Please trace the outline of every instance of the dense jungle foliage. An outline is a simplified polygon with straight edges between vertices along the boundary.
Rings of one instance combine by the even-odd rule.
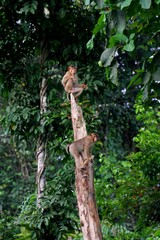
[[[94,169],[96,198],[104,239],[129,240],[160,240],[160,94],[160,30],[159,26],[160,18],[160,0],[116,0],[95,1],[85,0],[46,0],[42,1],[34,0],[2,0],[0,4],[0,57],[0,186],[0,239],[6,240],[83,239],[80,228],[75,192],[74,159],[65,152],[65,145],[73,141],[72,126],[70,112],[70,104],[67,99],[61,83],[61,79],[66,70],[66,66],[73,63],[77,65],[79,81],[87,84],[88,88],[79,98],[88,132],[98,132],[100,139],[92,151],[95,156]],[[46,181],[45,192],[42,202],[43,212],[36,207],[36,180],[37,164],[35,154],[38,138],[38,135],[47,132],[47,140]],[[47,93],[47,102],[48,106],[43,127],[40,123],[41,118],[40,113],[39,95],[41,81],[44,76],[48,80]]]

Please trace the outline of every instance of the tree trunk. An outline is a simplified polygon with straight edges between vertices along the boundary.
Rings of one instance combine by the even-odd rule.
[[[40,133],[39,138],[37,144],[36,156],[37,160],[37,178],[36,176],[37,184],[37,207],[40,208],[41,206],[40,202],[43,195],[45,184],[45,168],[46,150],[46,133],[44,129],[43,133]],[[43,129],[44,123],[44,119],[43,115],[46,113],[47,107],[47,98],[46,94],[47,86],[47,79],[43,77],[40,90],[40,116],[41,114],[40,127],[42,127]]]
[[[94,183],[93,164],[93,160],[84,165],[83,161],[81,157],[77,161],[75,158],[75,180],[77,200],[79,212],[80,222],[84,240],[102,240],[102,235],[99,217],[98,215],[98,211],[96,205],[95,195],[94,188]],[[73,94],[71,94],[71,109],[72,123],[74,134],[74,141],[75,141],[86,136],[87,134],[86,127],[81,108],[75,101]]]

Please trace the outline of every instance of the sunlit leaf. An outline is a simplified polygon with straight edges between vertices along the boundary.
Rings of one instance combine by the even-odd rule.
[[[160,237],[160,230],[157,230],[155,233],[155,237]]]
[[[95,36],[93,35],[91,39],[87,42],[86,46],[88,47],[86,48],[90,50],[93,49],[94,45],[94,41],[93,41]]]
[[[121,6],[121,10],[122,9],[126,7],[130,6],[130,5],[132,1],[133,0],[127,0],[123,1],[123,2]]]
[[[131,40],[134,38],[135,34],[136,33],[132,33],[129,37],[130,41]]]
[[[89,5],[90,4],[90,0],[85,0],[85,5]]]
[[[118,43],[127,43],[128,41],[127,35],[126,37],[125,35],[121,33],[118,33],[114,35],[110,38],[109,43],[110,43],[110,47],[112,47],[116,45]]]
[[[93,35],[95,35],[106,26],[106,18],[105,14],[103,14],[99,17],[98,21],[93,30]]]
[[[123,50],[130,52],[132,52],[135,48],[134,42],[132,39],[130,42],[123,47]]]
[[[142,8],[147,9],[149,9],[151,5],[151,0],[140,0],[140,5],[141,3]]]

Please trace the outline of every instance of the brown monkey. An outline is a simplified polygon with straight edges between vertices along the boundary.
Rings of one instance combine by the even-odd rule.
[[[74,158],[78,160],[80,156],[81,156],[84,162],[92,159],[91,153],[91,149],[93,145],[97,140],[98,142],[98,138],[97,134],[93,133],[91,133],[91,134],[76,141],[68,145],[67,144],[66,150],[69,154],[70,151],[70,153]]]
[[[76,94],[75,94],[75,98],[77,98],[82,93],[84,88],[87,88],[87,85],[83,84],[78,84],[77,69],[75,66],[72,65],[67,68],[67,70],[68,70],[63,77],[61,83],[62,81],[62,84],[66,92],[67,92],[67,97],[69,101],[69,93],[78,93]]]

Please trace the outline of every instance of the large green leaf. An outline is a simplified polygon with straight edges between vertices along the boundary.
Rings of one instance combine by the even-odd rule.
[[[133,0],[127,0],[123,1],[123,2],[121,6],[121,10],[122,9],[126,7],[130,6],[130,5],[132,1]]]
[[[115,52],[117,48],[115,47],[111,48],[109,48],[105,49],[103,53],[102,53],[100,58],[99,65],[105,67],[110,66],[111,63],[115,55]]]
[[[123,32],[126,26],[125,14],[124,13],[122,10],[119,9],[117,10],[112,11],[110,15],[110,19],[109,23],[110,29],[111,29],[115,28],[116,30],[116,32],[121,33]]]
[[[93,35],[95,35],[100,31],[106,26],[106,16],[107,15],[103,14],[99,17],[98,21],[93,30]]]
[[[140,0],[140,5],[141,3],[142,8],[147,9],[149,9],[151,6],[151,0]]]
[[[125,29],[126,25],[125,15],[123,11],[119,10],[117,10],[117,30],[119,33],[123,33],[124,29]]]

